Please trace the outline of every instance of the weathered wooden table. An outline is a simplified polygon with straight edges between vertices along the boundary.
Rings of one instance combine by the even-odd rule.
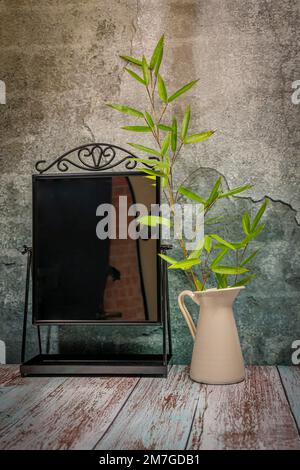
[[[300,449],[300,367],[273,367],[261,366],[247,367],[247,381],[236,385],[222,386],[208,386],[195,383],[189,379],[187,366],[172,366],[167,379],[151,378],[102,378],[98,377],[50,378],[42,377],[20,378],[18,365],[0,367],[0,393],[1,399],[0,449],[149,449],[292,449]]]

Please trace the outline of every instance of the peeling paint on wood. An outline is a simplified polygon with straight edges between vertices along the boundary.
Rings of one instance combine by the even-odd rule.
[[[63,378],[32,377],[20,378],[17,366],[0,368],[1,383],[6,385],[0,388],[0,449],[146,449],[150,450],[157,449],[300,449],[300,439],[294,417],[298,420],[300,368],[279,367],[281,378],[276,367],[248,367],[245,382],[236,385],[220,386],[201,385],[190,380],[187,366],[173,366],[167,379],[151,378],[121,378],[85,377]]]
[[[160,379],[154,378],[142,379],[115,421],[101,441],[97,444],[96,449],[131,449],[146,449],[150,450],[157,449],[184,449],[189,435],[190,429],[200,392],[201,386],[190,380],[187,371],[187,367],[173,366],[167,379]]]
[[[110,425],[137,383],[139,379],[135,378],[99,378],[76,377],[56,382],[61,379],[48,379],[48,383],[40,388],[39,395],[40,399],[28,406],[25,413],[15,421],[14,425],[4,428],[0,441],[0,448],[7,449],[89,449],[95,445]],[[23,409],[24,405],[22,401],[22,391],[26,393],[26,387],[22,387],[20,398],[16,402],[17,407]],[[47,386],[53,389],[47,390]]]
[[[0,387],[5,387],[12,384],[10,383],[21,376],[19,370],[20,366],[18,365],[1,365],[0,368]]]
[[[286,392],[287,396],[291,409],[299,430],[300,432],[300,367],[293,366],[295,367],[280,366],[278,368],[281,378],[284,387]]]
[[[300,442],[299,435],[288,404],[276,367],[255,366],[247,368],[246,380],[240,384],[221,386],[207,386],[201,391],[202,395],[198,405],[187,449],[296,449],[300,449]]]
[[[11,433],[18,427],[22,426],[23,422],[29,417],[30,419],[32,411],[41,403],[44,403],[57,387],[58,387],[67,379],[61,378],[33,377],[35,378],[24,378],[25,383],[24,384],[11,387],[9,393],[1,394],[0,411],[0,448],[10,448],[11,445],[18,443],[18,438],[13,434],[11,437]],[[35,422],[36,431],[41,432],[38,428],[39,424]]]

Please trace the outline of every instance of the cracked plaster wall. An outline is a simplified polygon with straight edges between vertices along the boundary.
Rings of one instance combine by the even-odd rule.
[[[179,162],[177,178],[181,179],[195,168],[202,167],[192,185],[204,195],[218,174],[224,175],[229,186],[250,182],[256,186],[248,197],[228,202],[230,211],[255,210],[257,202],[266,195],[272,199],[267,213],[268,229],[257,242],[261,247],[260,257],[256,260],[257,278],[240,297],[236,305],[236,315],[246,362],[251,363],[290,363],[291,342],[300,337],[299,294],[300,279],[299,264],[299,159],[299,107],[291,103],[292,82],[300,78],[299,55],[299,2],[295,0],[72,0],[0,0],[0,79],[5,80],[7,89],[7,105],[0,105],[0,159],[1,251],[0,255],[1,305],[0,338],[7,342],[9,362],[19,362],[25,261],[18,251],[23,244],[31,241],[31,175],[35,162],[41,158],[50,159],[77,145],[92,141],[106,141],[125,146],[129,138],[119,127],[128,121],[103,105],[107,101],[134,104],[142,100],[141,88],[133,83],[123,70],[118,54],[126,53],[149,55],[158,37],[165,31],[167,47],[164,71],[168,78],[168,89],[174,90],[187,81],[199,77],[200,83],[176,104],[176,111],[180,114],[188,103],[192,103],[192,123],[194,132],[207,128],[218,129],[213,138],[200,145],[190,147]],[[176,305],[177,293],[186,286],[182,274],[173,272],[171,276],[171,301],[175,362],[188,362],[192,347],[191,339]],[[79,340],[78,328],[74,327],[71,332],[53,327],[51,332],[44,331],[43,342],[49,342],[50,336],[55,347],[74,349]],[[161,337],[157,328],[142,335],[135,331],[134,350],[141,350],[145,345],[155,349]],[[104,337],[105,347],[112,347],[113,340],[119,342],[122,351],[123,330],[113,335],[108,330]],[[29,329],[30,354],[36,350],[35,338]],[[93,329],[94,348],[101,336]],[[83,334],[90,342],[90,329]]]

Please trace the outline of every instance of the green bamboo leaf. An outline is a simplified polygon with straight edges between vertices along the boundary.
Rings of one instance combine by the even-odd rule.
[[[157,58],[154,68],[154,72],[157,77],[160,69],[160,68],[163,56],[164,46],[163,40],[162,42],[162,47],[160,47],[158,51]]]
[[[249,214],[246,210],[242,217],[242,223],[243,229],[246,235],[249,235],[250,231],[250,219]]]
[[[194,280],[197,288],[199,291],[203,291],[204,287],[202,283],[201,283],[199,279],[195,278]]]
[[[219,243],[215,243],[213,246],[214,249],[223,249],[224,247],[225,246]]]
[[[169,175],[170,166],[170,162],[167,157],[163,160],[157,161],[155,164],[157,168],[160,168],[164,170],[165,175]]]
[[[137,218],[137,221],[143,225],[151,226],[154,227],[158,225],[164,225],[170,227],[171,222],[170,221],[170,220],[164,217],[160,216],[154,216],[149,215],[145,216],[142,216]]]
[[[141,118],[145,118],[144,117],[143,113],[133,108],[121,105],[108,103],[106,105],[125,114],[130,115]]]
[[[151,114],[146,111],[145,111],[144,115],[147,122],[150,128],[153,129],[155,125],[152,117]]]
[[[164,40],[164,35],[162,35],[157,44],[153,52],[150,62],[150,63],[149,67],[152,71],[155,67],[155,71],[157,69],[158,71],[162,58],[163,54]],[[158,66],[158,70],[157,68]]]
[[[217,240],[220,244],[234,251],[236,251],[236,249],[234,245],[221,238],[221,237],[215,234],[209,234],[210,238]]]
[[[245,243],[243,242],[231,242],[231,245],[237,250],[238,250],[245,247]],[[225,246],[220,243],[215,243],[214,246],[215,249],[221,249]]]
[[[146,86],[148,86],[150,81],[149,67],[148,66],[145,56],[143,56],[142,61],[142,66],[144,81]]]
[[[166,175],[164,173],[157,171],[149,169],[144,168],[140,168],[139,170],[151,176],[153,176],[161,178],[165,178]]]
[[[233,189],[228,191],[229,192],[219,194],[219,199],[226,197],[235,195],[244,191],[251,189],[254,186],[247,184],[249,185],[246,185],[239,187]]]
[[[145,86],[146,84],[144,80],[137,74],[131,70],[127,68],[124,69],[136,80],[141,83]]]
[[[221,274],[234,275],[242,274],[249,271],[248,270],[248,269],[242,267],[234,266],[214,266],[211,268],[213,272]]]
[[[195,250],[191,252],[191,253],[188,257],[188,259],[192,259],[199,258],[202,252],[204,245],[205,237],[203,237],[197,244],[197,246]]]
[[[266,226],[266,223],[263,223],[256,227],[256,228],[251,234],[252,238],[256,237]]]
[[[151,180],[156,180],[156,176],[152,176],[148,175],[144,177]]]
[[[168,132],[172,132],[172,127],[161,123],[157,125],[158,128],[163,131]]]
[[[139,168],[139,170],[149,175],[148,178],[153,179],[159,178],[161,179],[161,183],[163,188],[166,187],[168,181],[169,169],[169,162],[165,161],[155,161],[154,166],[153,164],[153,169],[143,168]],[[158,171],[161,170],[163,171]]]
[[[253,239],[258,236],[259,233],[265,228],[266,224],[265,223],[258,226],[258,227],[247,236],[245,242],[249,242],[248,243]]]
[[[212,244],[212,240],[209,235],[205,235],[204,240],[204,247],[207,253],[209,254],[211,252]]]
[[[161,50],[156,63],[154,70],[155,75],[158,76],[160,67],[162,61],[163,55],[163,49]]]
[[[240,242],[231,242],[231,243],[236,249],[237,250],[244,248],[246,248],[244,247],[248,244],[244,242],[246,241],[244,240]]]
[[[120,55],[120,58],[127,62],[129,62],[138,66],[142,66],[142,61],[138,59],[125,55]]]
[[[159,253],[158,255],[165,261],[169,263],[170,264],[174,264],[178,261],[176,260],[175,259],[163,254]]]
[[[205,131],[198,134],[191,135],[187,137],[185,137],[184,142],[184,144],[193,144],[202,141],[206,140],[208,138],[213,135],[215,131]]]
[[[245,239],[241,242],[231,242],[231,245],[236,249],[234,250],[238,250],[244,248],[246,248],[245,247],[248,243],[249,242]],[[221,249],[225,246],[220,243],[215,243],[214,246],[215,249]]]
[[[255,250],[246,258],[240,263],[240,266],[244,266],[252,260],[256,255],[259,251],[259,249]]]
[[[165,188],[167,184],[168,180],[168,179],[167,175],[163,172],[155,170],[143,168],[139,168],[140,171],[147,174],[149,179],[150,178],[153,179],[160,178],[160,181],[163,188]],[[156,169],[156,166],[155,167]]]
[[[256,277],[256,274],[252,274],[250,275],[245,277],[241,279],[237,282],[230,286],[233,287],[237,287],[245,285],[246,283],[255,277]]]
[[[192,266],[200,264],[201,261],[198,259],[187,259],[178,262],[168,267],[168,269],[179,269],[186,270],[191,268]]]
[[[219,188],[221,184],[222,180],[222,177],[219,177],[216,182],[213,188],[212,189],[210,194],[207,200],[207,206],[209,206],[218,198],[219,192]]]
[[[125,126],[121,128],[121,129],[129,131],[138,132],[151,132],[151,128],[147,126]]]
[[[184,93],[191,89],[199,80],[200,79],[197,79],[185,85],[178,90],[172,95],[168,98],[168,101],[169,103],[173,101],[183,94]]]
[[[181,131],[180,136],[181,140],[184,141],[186,137],[190,120],[191,110],[190,106],[188,106],[185,112],[184,117],[182,123]]]
[[[227,279],[227,275],[216,273],[215,273],[217,281],[218,287],[218,289],[227,288],[228,286]]]
[[[213,267],[217,265],[224,257],[228,252],[229,250],[230,249],[226,247],[224,248],[223,248],[219,254],[213,259],[211,263],[211,267]]]
[[[142,151],[146,153],[160,157],[160,153],[156,150],[139,144],[128,142],[128,144],[132,147]]]
[[[177,147],[177,121],[175,116],[173,116],[172,125],[171,142],[171,148],[173,152],[175,152]]]
[[[166,177],[162,178],[161,177],[161,182],[162,188],[165,188],[168,184],[168,178]]]
[[[268,206],[269,201],[270,200],[266,199],[265,200],[258,211],[252,223],[251,228],[250,227],[251,232],[255,229],[259,222],[265,211],[267,206]]]
[[[164,139],[164,140],[161,147],[161,156],[165,156],[169,148],[170,142],[170,133],[168,133]]]
[[[178,193],[179,193],[196,202],[200,203],[204,205],[206,204],[206,202],[203,198],[199,196],[195,193],[188,189],[183,186],[180,186],[178,189]]]
[[[168,101],[168,97],[166,88],[165,83],[163,79],[159,73],[158,75],[158,79],[157,83],[158,89],[158,93],[160,97],[161,100],[165,103],[169,102]]]

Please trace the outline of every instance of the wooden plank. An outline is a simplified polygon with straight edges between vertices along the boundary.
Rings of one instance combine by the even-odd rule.
[[[50,394],[66,380],[65,378],[59,378],[37,377],[31,378],[27,377],[22,379],[22,384],[18,384],[11,387],[5,387],[1,388],[2,391],[0,405],[0,449],[7,444],[6,438],[9,434],[10,429],[18,424],[18,422],[24,420],[34,407],[45,400]]]
[[[188,445],[188,449],[300,449],[300,440],[276,367],[257,366],[247,368],[246,381],[236,385],[216,386],[204,386],[195,416]]]
[[[117,417],[105,435],[99,442],[96,448],[105,450],[114,449],[128,449],[132,450],[139,449],[184,449],[187,442],[194,413],[196,409],[201,386],[190,380],[185,366],[173,366],[167,379],[151,378],[142,379]]]
[[[139,378],[99,378],[77,377],[67,379],[51,391],[40,389],[41,398],[38,403],[33,403],[32,406],[27,406],[26,413],[11,426],[5,428],[1,434],[0,443],[0,448],[9,449],[91,449],[105,432],[119,411],[138,382]],[[50,383],[54,381],[59,379],[50,379]],[[23,407],[22,402],[18,405]]]
[[[19,370],[19,365],[15,364],[13,365],[1,365],[0,368],[0,387],[8,386],[12,384],[10,383],[15,380],[21,378]]]
[[[287,366],[279,366],[278,368],[284,388],[285,388],[286,393],[292,412],[297,424],[300,433],[300,367],[294,366],[289,367]]]

